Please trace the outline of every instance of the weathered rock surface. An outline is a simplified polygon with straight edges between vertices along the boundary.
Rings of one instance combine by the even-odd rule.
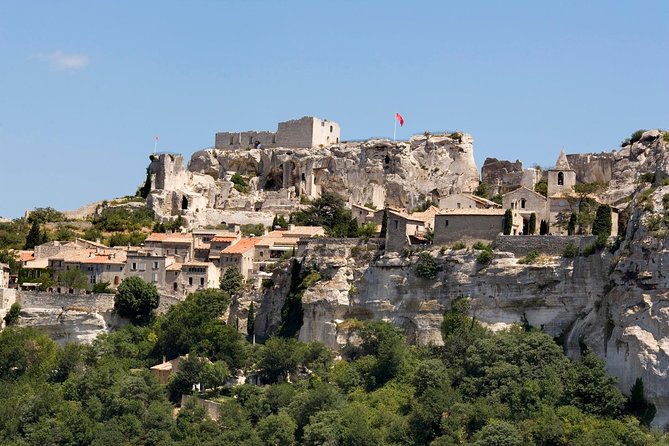
[[[412,208],[434,194],[441,195],[476,189],[478,182],[478,174],[473,155],[473,138],[468,134],[416,136],[407,142],[394,142],[387,140],[371,140],[359,143],[343,143],[327,147],[303,149],[271,148],[243,150],[223,150],[209,149],[194,153],[186,170],[181,156],[164,154],[154,158],[150,166],[152,174],[152,189],[147,203],[161,218],[171,218],[181,213],[191,225],[218,224],[222,221],[244,223],[241,219],[271,219],[275,211],[287,213],[299,205],[300,197],[316,198],[324,190],[335,190],[349,199],[351,203],[371,203],[380,208],[386,205],[403,208]],[[231,177],[235,172],[247,178],[248,192],[239,192],[232,186]],[[242,211],[266,211],[266,215],[259,214],[244,216]]]

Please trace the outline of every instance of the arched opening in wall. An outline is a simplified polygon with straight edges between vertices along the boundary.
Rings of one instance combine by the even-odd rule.
[[[181,209],[183,210],[187,210],[188,208],[188,200],[186,196],[183,196],[182,199]]]
[[[120,281],[120,280],[119,276],[115,276],[113,281],[114,285],[119,285]]]
[[[564,185],[564,176],[563,172],[559,172],[557,178],[557,184],[560,185]]]
[[[305,173],[301,173],[301,181],[305,182],[306,180],[306,178]]]
[[[529,219],[525,218],[523,218],[523,225],[522,234],[524,235],[528,235],[529,233]]]
[[[176,291],[178,290],[178,284],[175,282],[173,285],[173,290]]]
[[[336,143],[339,143],[339,138],[336,138]]]
[[[526,201],[525,199],[521,199],[521,208],[524,209],[525,209],[526,205]]]

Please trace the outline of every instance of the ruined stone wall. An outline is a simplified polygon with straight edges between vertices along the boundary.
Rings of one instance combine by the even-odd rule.
[[[504,228],[504,215],[435,215],[434,240],[434,245],[442,245],[451,244],[458,241],[474,242],[478,241],[491,242]]]
[[[340,127],[336,122],[327,120],[322,120],[315,118],[313,120],[312,143],[313,146],[336,144],[340,142]]]
[[[113,310],[114,304],[114,294],[81,294],[83,293],[63,294],[34,291],[20,291],[18,295],[18,300],[22,307],[27,308],[35,307],[44,308],[70,308],[74,307],[91,311],[104,312]]]
[[[275,132],[265,131],[246,131],[244,132],[220,132],[215,134],[215,148],[221,150],[237,149],[242,148],[253,147],[256,141],[260,142],[265,147],[276,147],[277,134]]]
[[[498,235],[495,240],[494,247],[497,251],[510,252],[518,256],[525,256],[531,251],[535,250],[542,254],[561,256],[568,244],[572,243],[581,248],[595,241],[595,236],[583,236],[579,235],[571,236],[552,236],[548,235],[526,236]]]
[[[295,148],[310,148],[313,144],[314,118],[310,117],[304,117],[299,119],[279,123],[276,138],[277,146]]]

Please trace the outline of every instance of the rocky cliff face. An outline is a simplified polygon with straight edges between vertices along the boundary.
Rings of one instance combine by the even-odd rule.
[[[270,220],[274,212],[288,213],[299,205],[300,197],[316,198],[322,190],[335,190],[348,198],[351,203],[371,203],[380,208],[386,205],[403,208],[412,208],[428,198],[464,191],[471,191],[478,186],[478,174],[473,155],[473,138],[466,134],[442,135],[417,136],[406,142],[394,142],[387,140],[371,140],[359,143],[346,143],[320,148],[301,149],[267,148],[244,150],[222,150],[210,149],[194,153],[186,170],[180,155],[161,155],[154,158],[150,166],[153,179],[148,204],[159,216],[167,218],[181,214],[193,225],[216,224],[223,219],[244,218],[244,210],[267,211]],[[241,192],[235,189],[231,180],[234,173],[242,175],[248,184]],[[259,216],[245,215],[249,219]]]

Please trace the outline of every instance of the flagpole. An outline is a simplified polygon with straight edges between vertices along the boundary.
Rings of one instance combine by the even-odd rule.
[[[396,129],[397,121],[397,117],[395,114],[394,119],[394,125],[393,142],[397,141],[396,140]]]

